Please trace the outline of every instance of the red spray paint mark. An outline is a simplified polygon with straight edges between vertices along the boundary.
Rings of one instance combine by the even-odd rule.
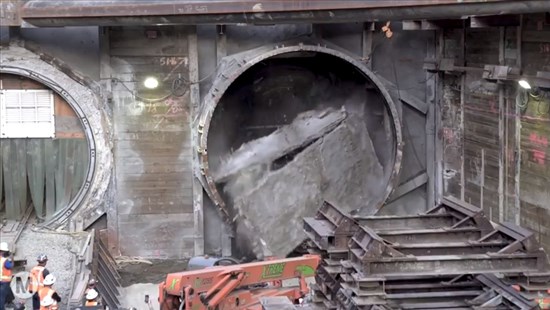
[[[452,129],[450,128],[444,128],[443,131],[443,138],[446,143],[447,141],[447,144],[450,144],[454,142],[455,135]]]
[[[539,136],[538,134],[534,132],[530,134],[529,139],[530,142],[535,145],[536,150],[532,150],[533,161],[541,165],[545,165],[546,153],[546,149],[548,146],[548,138],[543,136]]]

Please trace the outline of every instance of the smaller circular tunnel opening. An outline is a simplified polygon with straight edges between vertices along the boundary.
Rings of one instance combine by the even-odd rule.
[[[29,78],[13,74],[0,73],[2,97],[1,117],[2,127],[0,135],[0,217],[15,220],[21,219],[28,207],[32,207],[39,222],[47,222],[57,214],[67,209],[81,194],[84,183],[89,172],[90,160],[90,149],[86,134],[79,117],[65,99],[45,85]]]

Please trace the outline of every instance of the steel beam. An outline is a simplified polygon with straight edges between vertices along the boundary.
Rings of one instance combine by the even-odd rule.
[[[537,309],[538,307],[537,303],[532,300],[527,299],[509,285],[507,285],[495,276],[492,274],[484,274],[476,277],[476,280],[497,293],[505,299],[514,305],[523,310],[533,309]]]
[[[461,255],[474,254],[497,253],[509,245],[509,243],[504,241],[478,242],[470,242],[447,242],[431,243],[409,244],[404,244],[394,245],[393,248],[402,253],[408,255],[413,255],[417,256],[426,255]]]
[[[542,257],[538,254],[511,254],[503,255],[495,254],[489,255],[484,254],[480,255],[454,255],[434,256],[404,257],[373,259],[368,258],[362,259],[353,254],[351,263],[360,264],[362,270],[366,277],[356,279],[359,281],[369,280],[371,278],[378,278],[382,277],[386,279],[397,278],[408,275],[426,275],[435,276],[441,274],[450,275],[473,274],[495,273],[514,274],[526,274],[532,272],[541,272],[545,270],[541,263]]]
[[[391,231],[377,233],[380,237],[388,242],[400,244],[415,243],[426,243],[449,242],[466,242],[470,240],[476,240],[482,237],[482,232],[476,228],[460,228],[456,229],[432,229]]]
[[[383,0],[361,1],[256,1],[252,0],[240,1],[203,0],[185,1],[168,0],[160,2],[132,0],[128,1],[96,0],[83,1],[61,0],[31,0],[21,8],[21,17],[24,21],[36,26],[74,26],[97,25],[102,26],[188,24],[267,24],[297,22],[333,23],[384,20],[403,20],[462,18],[471,15],[490,15],[510,13],[516,14],[542,12],[550,10],[550,2],[543,0],[520,1],[508,0],[488,0],[481,2],[477,0],[433,0],[389,1]]]
[[[432,214],[434,215],[406,216],[380,216],[358,217],[353,218],[361,225],[365,225],[374,230],[379,231],[413,230],[414,229],[428,229],[449,228],[459,221],[451,215],[447,214]]]

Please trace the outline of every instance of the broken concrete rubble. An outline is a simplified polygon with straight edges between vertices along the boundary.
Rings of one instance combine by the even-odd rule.
[[[275,171],[268,164],[257,164],[241,171],[227,182],[224,189],[231,199],[241,219],[237,221],[249,231],[247,243],[252,243],[255,255],[261,257],[265,255],[286,256],[304,240],[304,234],[301,229],[301,218],[314,215],[324,199],[335,203],[348,211],[361,208],[375,212],[377,201],[386,184],[382,182],[384,174],[383,169],[377,157],[364,120],[359,113],[354,113],[334,129],[297,154],[290,162]]]
[[[242,170],[255,165],[272,162],[284,156],[293,151],[305,146],[328,133],[341,123],[345,119],[346,115],[345,111],[336,111],[332,109],[328,109],[320,111],[310,111],[304,112],[298,115],[291,124],[281,127],[271,134],[244,144],[238,150],[222,159],[222,164],[213,173],[213,177],[216,182],[224,182]]]

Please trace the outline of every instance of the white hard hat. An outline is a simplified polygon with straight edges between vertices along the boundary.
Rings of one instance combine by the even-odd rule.
[[[54,284],[56,280],[55,276],[51,275],[53,274],[48,274],[45,278],[43,284],[49,286]]]
[[[91,291],[90,289],[86,295],[86,300],[93,300],[97,298],[98,296],[98,292],[96,290],[92,289]]]
[[[40,303],[41,306],[46,307],[50,306],[54,304],[54,301],[52,297],[50,296],[46,296]]]
[[[10,251],[8,245],[8,243],[6,242],[1,242],[0,245],[0,251],[8,252]]]
[[[37,261],[40,263],[47,261],[48,259],[47,255],[43,254],[41,254],[37,257]]]

